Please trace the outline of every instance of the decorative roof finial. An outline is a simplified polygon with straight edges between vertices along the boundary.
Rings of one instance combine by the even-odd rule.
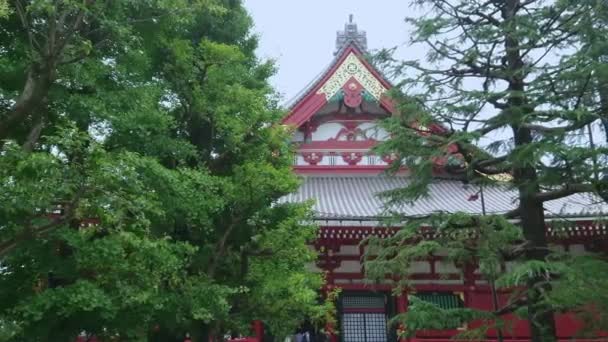
[[[343,49],[345,45],[352,41],[356,42],[361,49],[366,50],[367,48],[367,39],[365,31],[358,31],[357,24],[353,22],[353,14],[349,14],[349,22],[345,24],[344,31],[338,31],[336,41],[336,50],[334,54],[336,54]]]

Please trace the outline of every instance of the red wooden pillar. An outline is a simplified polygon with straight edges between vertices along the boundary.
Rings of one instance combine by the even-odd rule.
[[[260,320],[254,320],[252,323],[252,329],[254,333],[254,335],[258,342],[263,342],[264,336],[264,326],[262,321]]]
[[[408,301],[407,292],[403,292],[396,298],[397,304],[397,314],[401,314],[407,312],[408,305]],[[398,336],[401,332],[405,331],[406,327],[402,325],[400,325],[398,329]],[[400,338],[399,340],[400,342],[404,342],[407,340],[404,338]]]
[[[330,295],[328,294],[335,289],[333,270],[340,266],[340,262],[334,258],[334,251],[339,250],[339,245],[327,243],[319,243],[319,240],[315,247],[319,252],[319,258],[317,261],[317,266],[325,272],[325,285],[323,291],[326,298]],[[325,329],[329,342],[338,342],[338,337],[335,331],[336,327],[331,323],[329,322],[325,324]]]
[[[463,294],[464,296],[464,303],[465,307],[471,307],[471,301],[474,295],[474,292],[476,292],[475,271],[477,268],[476,264],[468,263],[464,265],[464,280],[465,290]]]
[[[329,342],[338,342],[338,337],[336,333],[335,332],[335,328],[336,328],[332,322],[327,322],[325,326],[325,332],[328,338]],[[327,274],[326,279],[326,284],[323,290],[326,298],[330,295],[328,294],[336,288],[333,284],[333,277],[332,272],[331,270],[326,273]]]
[[[334,326],[332,323],[328,322],[325,327],[329,340],[329,342],[338,342],[338,338],[336,332],[335,334]]]

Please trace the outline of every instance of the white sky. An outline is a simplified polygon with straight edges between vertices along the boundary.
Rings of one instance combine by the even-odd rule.
[[[244,4],[253,18],[255,24],[254,31],[261,37],[257,53],[259,57],[275,59],[277,63],[278,73],[271,79],[272,84],[283,96],[283,103],[295,96],[332,61],[335,48],[336,31],[344,29],[344,25],[348,20],[349,13],[353,15],[359,30],[367,31],[368,49],[373,51],[382,48],[400,47],[394,57],[402,60],[425,59],[426,47],[422,45],[414,47],[408,45],[410,28],[403,20],[407,17],[418,17],[425,14],[418,8],[413,8],[410,0],[308,0],[304,1],[288,0],[244,0]],[[483,146],[497,137],[487,137],[481,142]],[[504,137],[505,132],[495,132],[501,141]],[[600,141],[599,128],[595,127]]]
[[[409,40],[409,28],[404,21],[405,16],[413,15],[414,9],[410,7],[408,0],[308,0],[304,1],[286,0],[244,0],[245,6],[253,17],[255,24],[254,31],[260,35],[260,46],[257,54],[262,58],[271,58],[277,60],[278,74],[272,79],[272,83],[279,92],[284,95],[284,101],[293,97],[302,89],[332,61],[337,30],[343,30],[350,14],[354,14],[354,22],[358,24],[358,29],[366,31],[370,50],[385,48],[401,45]],[[424,52],[403,50],[397,55],[406,59],[423,57]]]

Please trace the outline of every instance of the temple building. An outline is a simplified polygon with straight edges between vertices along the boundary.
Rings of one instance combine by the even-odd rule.
[[[314,218],[320,229],[314,245],[319,254],[315,270],[326,273],[326,290],[338,287],[342,289],[338,304],[338,323],[332,340],[347,342],[376,342],[396,340],[395,328],[387,328],[387,321],[394,315],[407,310],[409,297],[414,295],[444,308],[467,307],[492,310],[492,301],[488,283],[476,272],[464,272],[438,255],[416,264],[411,272],[415,290],[394,297],[390,283],[371,285],[365,281],[361,258],[365,250],[359,243],[368,236],[388,236],[394,231],[384,226],[382,220],[385,204],[377,195],[385,191],[405,186],[412,175],[387,176],[384,172],[395,156],[374,154],[371,147],[388,138],[388,133],[378,126],[377,121],[396,114],[393,101],[386,95],[393,85],[366,60],[367,40],[365,32],[359,30],[351,17],[343,31],[338,32],[334,55],[330,65],[289,103],[289,112],[282,123],[294,127],[293,141],[297,151],[294,160],[294,171],[303,178],[299,191],[283,198],[287,203],[314,200]],[[546,203],[547,235],[554,246],[573,253],[584,253],[589,250],[597,250],[599,242],[605,249],[608,229],[594,220],[602,213],[608,212],[608,208],[584,193]],[[424,215],[435,212],[463,212],[475,214],[505,213],[515,208],[516,191],[487,187],[483,192],[483,200],[477,200],[478,189],[466,185],[461,180],[439,177],[430,185],[429,196],[408,205],[401,205],[390,209],[409,216]],[[557,315],[559,339],[567,339],[575,335],[579,324],[569,315]],[[512,329],[504,332],[504,341],[529,340],[528,322],[514,320]],[[418,334],[417,341],[447,341],[458,331],[430,331]],[[570,229],[558,235],[553,232],[551,221],[565,219],[575,224]],[[487,340],[496,340],[496,332],[489,331]],[[439,173],[442,165],[438,162]]]

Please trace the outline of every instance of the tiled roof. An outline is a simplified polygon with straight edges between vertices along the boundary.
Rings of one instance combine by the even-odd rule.
[[[291,99],[284,103],[285,108],[292,109],[302,100],[314,90],[328,73],[333,69],[340,60],[345,51],[349,46],[354,46],[362,52],[366,51],[361,47],[357,41],[353,40],[349,40],[336,52],[334,57],[327,67],[326,67],[316,76],[299,92]]]
[[[362,219],[372,219],[384,216],[385,210],[385,201],[377,196],[382,192],[405,187],[408,183],[408,178],[400,176],[391,177],[387,176],[348,176],[306,176],[297,192],[281,198],[279,202],[302,202],[313,199],[315,203],[313,207],[316,219],[321,220],[347,219],[351,220]],[[453,180],[435,180],[429,187],[429,195],[409,204],[403,204],[389,209],[407,216],[422,216],[437,212],[464,212],[474,214],[481,214],[481,200],[469,201],[470,197],[478,191],[478,187],[472,186],[465,187],[461,181]],[[545,202],[546,215],[548,218],[597,216],[608,213],[608,206],[599,198],[590,194],[576,194],[562,199]],[[486,213],[505,213],[515,208],[517,203],[517,194],[515,190],[504,187],[484,187],[484,193]]]

